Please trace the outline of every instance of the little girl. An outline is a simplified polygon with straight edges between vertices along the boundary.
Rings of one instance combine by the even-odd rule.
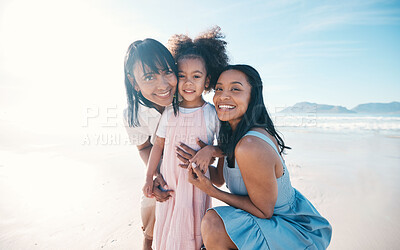
[[[202,242],[200,228],[201,220],[207,209],[212,206],[210,197],[187,181],[188,174],[186,169],[179,167],[180,162],[176,155],[176,148],[181,142],[198,151],[199,147],[196,142],[197,138],[209,144],[213,144],[214,137],[219,131],[219,122],[215,109],[212,104],[205,102],[202,95],[205,90],[209,90],[215,85],[218,75],[227,64],[228,58],[225,52],[226,43],[223,39],[218,26],[198,37],[193,41],[185,35],[174,35],[169,42],[171,51],[178,65],[178,90],[182,100],[175,109],[171,106],[167,107],[162,115],[156,135],[156,139],[149,158],[146,180],[143,191],[146,196],[151,197],[153,185],[153,178],[156,173],[158,163],[163,153],[163,160],[160,170],[169,188],[175,191],[173,197],[164,202],[156,204],[156,218],[153,241],[153,249],[177,249],[200,249]],[[208,176],[208,166],[200,166]]]

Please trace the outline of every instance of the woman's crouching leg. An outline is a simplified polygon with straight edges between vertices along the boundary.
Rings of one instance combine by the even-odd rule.
[[[217,249],[237,249],[236,245],[232,241],[228,235],[225,228],[224,224],[222,220],[217,213],[213,210],[209,210],[205,215],[202,220],[201,225],[201,232],[205,247],[210,250]]]

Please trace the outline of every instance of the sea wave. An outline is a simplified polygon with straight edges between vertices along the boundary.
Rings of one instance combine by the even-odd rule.
[[[375,116],[367,115],[336,115],[338,116],[330,115],[321,115],[313,113],[310,114],[273,114],[272,117],[274,124],[278,127],[296,127],[315,128],[339,130],[343,129],[358,130],[400,130],[400,116],[384,116],[380,115]]]

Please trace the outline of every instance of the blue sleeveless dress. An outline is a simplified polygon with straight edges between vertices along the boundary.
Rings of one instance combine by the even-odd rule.
[[[229,206],[222,206],[213,208],[222,219],[228,234],[231,239],[239,249],[299,249],[326,249],[330,242],[332,233],[332,229],[328,221],[322,217],[310,202],[299,192],[291,186],[288,170],[274,143],[266,136],[260,132],[250,131],[244,136],[255,136],[267,142],[277,153],[281,160],[284,169],[284,173],[281,177],[277,179],[278,189],[278,195],[272,218],[268,219],[261,219],[245,211]],[[228,168],[225,164],[223,171],[226,184],[231,193],[239,195],[248,195],[241,173],[236,161],[235,162],[235,168]]]

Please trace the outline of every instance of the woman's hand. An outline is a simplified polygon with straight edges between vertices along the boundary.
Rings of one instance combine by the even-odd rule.
[[[159,172],[153,182],[153,188],[152,192],[154,197],[155,197],[158,202],[163,202],[169,199],[174,191],[172,190],[170,190],[163,177]]]
[[[188,169],[188,181],[195,186],[204,192],[211,196],[212,196],[212,193],[215,189],[211,182],[209,178],[207,178],[199,168],[200,167],[194,167],[190,166]]]
[[[178,159],[183,163],[179,164],[179,166],[183,168],[187,168],[191,162],[190,160],[196,155],[198,151],[191,148],[185,144],[184,143],[180,143],[180,146],[176,148],[176,151]],[[199,139],[197,139],[197,143],[200,147],[202,149],[208,145]],[[208,165],[210,165],[215,161],[215,157],[212,157],[212,153],[211,155],[210,153],[211,159],[209,159],[209,162],[206,169],[208,168]]]

